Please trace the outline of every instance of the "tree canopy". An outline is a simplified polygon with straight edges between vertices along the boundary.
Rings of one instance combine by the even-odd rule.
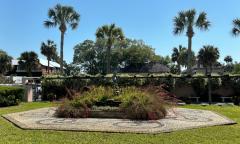
[[[39,64],[38,55],[34,52],[33,51],[27,52],[28,51],[24,52],[20,55],[19,60],[19,64],[21,68],[25,69],[28,75],[28,76],[32,76],[32,70],[36,70],[37,69],[39,65],[37,64]]]
[[[0,75],[3,75],[4,74],[11,69],[11,63],[12,57],[10,56],[4,51],[0,49]]]
[[[127,71],[131,69],[138,70],[139,70],[146,64],[152,62],[157,62],[161,63],[165,65],[167,65],[172,62],[171,61],[170,57],[165,57],[157,55],[152,47],[147,45],[142,41],[140,40],[136,40],[126,39],[125,41],[120,43],[119,41],[114,43],[110,54],[112,58],[111,63],[110,61],[111,71],[118,71],[118,72],[123,70]],[[74,47],[74,53],[73,64],[80,66],[82,71],[92,74],[100,73],[104,73],[105,71],[106,50],[104,46],[106,41],[107,40],[101,39],[99,39],[95,42],[90,40],[86,40],[83,42],[79,44]]]

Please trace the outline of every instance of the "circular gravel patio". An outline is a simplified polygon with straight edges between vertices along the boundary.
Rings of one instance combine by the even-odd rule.
[[[30,129],[53,130],[58,130],[81,131],[87,131],[110,132],[120,132],[143,133],[151,133],[170,132],[179,130],[197,128],[211,126],[224,125],[231,124],[235,124],[235,122],[225,117],[214,112],[203,110],[197,110],[182,108],[178,108],[170,109],[166,118],[160,120],[152,121],[136,121],[125,119],[111,119],[89,118],[72,119],[66,118],[58,118],[54,117],[54,113],[56,109],[52,107],[50,108],[45,108],[28,111],[4,115],[2,116],[22,129]]]

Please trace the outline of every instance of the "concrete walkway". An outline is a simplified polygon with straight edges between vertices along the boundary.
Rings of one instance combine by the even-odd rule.
[[[183,108],[176,108],[169,110],[166,118],[160,120],[154,121],[134,121],[126,119],[108,119],[90,118],[72,119],[62,118],[58,118],[54,117],[54,113],[56,108],[44,108],[40,109],[23,112],[9,114],[2,116],[18,126],[23,129],[31,129],[54,130],[58,130],[81,131],[89,131],[112,132],[120,132],[143,133],[153,133],[168,132],[180,130],[211,126],[231,124],[235,124],[235,122],[223,116],[216,113],[210,111],[200,110],[187,109]]]

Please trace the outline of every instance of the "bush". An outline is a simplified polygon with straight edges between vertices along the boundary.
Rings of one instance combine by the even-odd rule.
[[[50,93],[54,95],[55,95],[55,99],[58,100],[64,98],[71,98],[71,94],[69,94],[69,90],[73,90],[77,92],[79,92],[81,89],[82,88],[90,83],[89,80],[83,79],[79,79],[69,78],[71,79],[65,78],[67,79],[43,79],[42,84],[42,99],[45,100],[52,100],[51,97],[48,96],[49,94]]]
[[[62,118],[87,118],[89,115],[89,111],[87,107],[82,105],[76,106],[77,105],[72,105],[70,101],[66,100],[61,106],[59,106],[55,113],[55,116]]]
[[[89,110],[96,106],[100,103],[105,106],[109,105],[108,101],[114,102],[120,104],[119,107],[121,112],[125,113],[126,117],[127,118],[131,119],[152,120],[159,119],[165,117],[166,113],[167,113],[162,99],[153,93],[152,93],[132,87],[124,88],[118,96],[114,95],[114,92],[112,88],[108,87],[104,87],[100,86],[101,87],[96,87],[91,90],[87,92],[85,92],[81,95],[77,97],[76,97],[72,100],[71,101],[67,100],[60,106],[56,112],[56,116],[61,117],[81,118],[90,116],[89,115]]]
[[[203,96],[205,93],[206,92],[205,87],[205,82],[204,78],[193,78],[191,81],[191,86],[194,88],[195,92],[199,95],[197,96]]]
[[[24,89],[20,87],[3,86],[2,86],[0,86],[0,107],[9,106],[18,105],[23,98],[24,94]]]
[[[88,107],[91,108],[92,106],[97,104],[98,103],[103,103],[103,105],[108,101],[106,100],[112,99],[114,97],[113,93],[113,89],[109,87],[104,87],[100,86],[98,87],[94,87],[90,90],[86,92],[85,92],[80,96],[77,97],[71,101],[71,104],[75,107],[81,107],[83,103],[84,104]]]
[[[42,100],[52,100],[51,94],[52,95],[53,95],[57,96],[54,98],[59,99],[65,97],[67,93],[65,87],[63,83],[63,80],[58,79],[48,80],[44,79],[42,82]],[[51,95],[49,95],[50,93]]]
[[[158,119],[163,118],[166,116],[167,112],[164,106],[164,103],[162,99],[153,93],[151,93],[147,91],[142,91],[136,88],[132,87],[125,89],[121,95],[120,94],[120,99],[122,102],[122,104],[120,106],[121,110],[125,113],[127,118],[131,119],[142,120],[154,120]]]
[[[221,85],[221,80],[218,78],[212,78],[210,79],[211,81],[211,86],[212,90],[214,90],[218,89]],[[206,89],[208,89],[208,82],[206,85]]]

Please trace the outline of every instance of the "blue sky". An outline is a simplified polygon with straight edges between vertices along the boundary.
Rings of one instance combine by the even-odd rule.
[[[64,59],[68,62],[72,62],[73,52],[73,47],[84,40],[89,39],[95,40],[95,33],[97,28],[102,25],[114,23],[118,26],[122,27],[126,37],[145,40],[144,41],[155,49],[157,54],[164,55],[162,56],[170,55],[174,46],[178,46],[180,44],[187,46],[187,39],[185,35],[175,36],[172,34],[173,28],[173,17],[176,16],[179,11],[195,8],[198,12],[205,11],[208,15],[208,19],[212,22],[212,26],[208,32],[201,32],[196,29],[196,34],[193,40],[193,49],[196,54],[203,45],[210,44],[219,48],[221,55],[221,61],[225,55],[231,55],[235,61],[240,61],[240,37],[236,38],[231,36],[230,32],[232,27],[232,20],[240,16],[239,0],[168,0],[0,0],[0,16],[1,20],[0,25],[0,48],[6,51],[11,55],[16,58],[23,52],[32,50],[38,53],[40,58],[45,58],[40,53],[40,43],[49,39],[56,41],[59,49],[60,39],[60,33],[57,28],[53,29],[46,29],[43,25],[43,21],[47,19],[47,13],[48,9],[54,7],[57,3],[69,5],[73,6],[81,15],[80,25],[77,30],[73,31],[69,29],[66,33],[64,51]]]

